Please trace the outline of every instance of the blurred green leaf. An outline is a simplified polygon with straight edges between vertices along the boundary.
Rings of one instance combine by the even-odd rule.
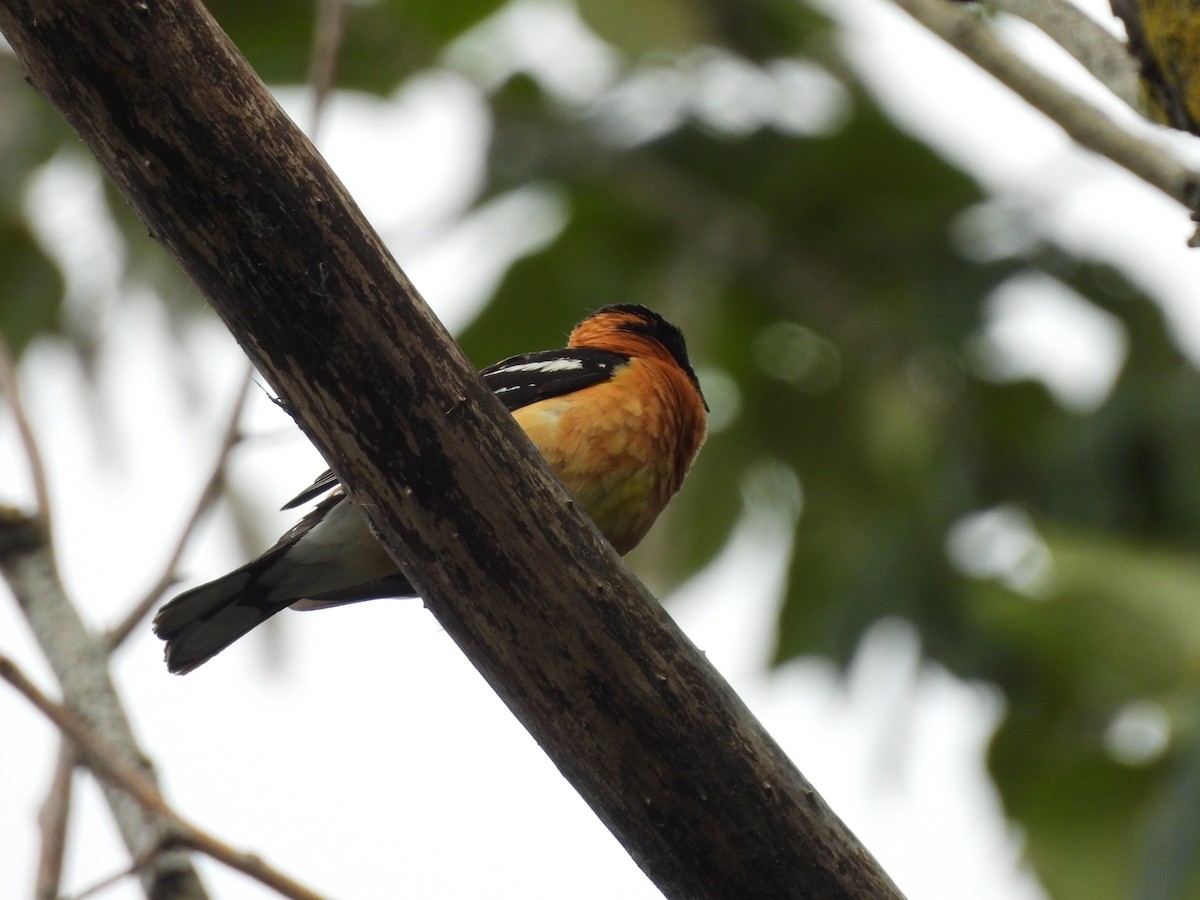
[[[703,9],[699,4],[685,4],[669,0],[580,0],[578,8],[585,21],[601,38],[633,56],[640,56],[652,52],[681,52],[706,38],[707,32]]]
[[[52,157],[62,142],[76,140],[67,125],[25,82],[19,65],[13,56],[0,54],[0,158],[5,162],[0,168],[0,327],[13,353],[19,355],[39,333],[59,331],[62,325],[60,315],[65,287],[63,277],[35,240],[24,214],[23,206],[31,175]]]
[[[1043,529],[1053,564],[1046,594],[1035,601],[988,583],[975,587],[973,606],[981,624],[1005,649],[1005,661],[993,673],[1010,698],[1010,713],[993,745],[991,766],[1008,807],[1028,831],[1031,856],[1055,898],[1192,897],[1183,887],[1196,879],[1195,843],[1183,849],[1172,838],[1197,827],[1194,804],[1181,816],[1180,798],[1196,798],[1200,749],[1185,719],[1173,718],[1175,749],[1161,761],[1149,760],[1143,765],[1120,762],[1109,745],[1109,732],[1119,714],[1132,703],[1158,699],[1166,713],[1179,709],[1178,692],[1186,691],[1186,707],[1194,710],[1200,684],[1200,619],[1195,612],[1200,589],[1200,557],[1192,553],[1169,553],[1057,525]]]
[[[65,285],[57,269],[34,242],[25,228],[13,225],[0,225],[0,329],[12,353],[18,357],[33,338],[43,333],[60,331],[62,324],[60,315]]]
[[[716,4],[686,3],[670,0],[602,2],[598,0],[582,0],[578,5],[582,17],[598,35],[632,57],[681,53],[703,45],[725,45],[738,53],[757,60],[794,53],[827,25],[827,20],[816,12],[783,0],[745,0],[741,2]]]
[[[432,0],[385,0],[364,4],[345,4],[343,43],[338,57],[337,86],[384,94],[392,92],[406,77],[437,62],[446,42],[504,5],[496,0],[459,0],[453,3],[439,3]],[[310,64],[316,3],[299,4],[291,0],[267,0],[253,4],[217,0],[206,5],[266,83],[274,85],[306,83]]]

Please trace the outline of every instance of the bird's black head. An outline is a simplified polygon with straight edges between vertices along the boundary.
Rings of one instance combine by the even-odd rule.
[[[615,329],[651,339],[662,346],[686,374],[700,395],[707,411],[708,407],[700,387],[698,379],[690,363],[684,336],[680,329],[653,310],[638,304],[615,304],[598,309],[593,315],[617,314],[618,318]]]

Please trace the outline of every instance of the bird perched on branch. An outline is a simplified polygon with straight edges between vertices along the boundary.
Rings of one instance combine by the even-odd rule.
[[[639,305],[616,305],[603,308],[582,320],[571,333],[567,348],[515,356],[481,371],[485,382],[508,408],[550,466],[618,552],[625,554],[637,545],[680,486],[706,436],[707,408],[680,330],[653,311]],[[190,671],[284,608],[313,609],[376,598],[415,595],[414,589],[370,531],[358,508],[348,501],[335,475],[329,470],[285,506],[287,510],[323,496],[323,500],[266,553],[229,574],[179,595],[157,613],[153,630],[164,642],[167,667],[176,674]]]

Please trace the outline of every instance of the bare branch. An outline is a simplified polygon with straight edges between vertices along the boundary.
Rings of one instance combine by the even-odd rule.
[[[344,0],[317,0],[316,4],[313,41],[310,56],[308,79],[313,91],[309,137],[316,144],[326,101],[332,89],[335,80],[344,31]]]
[[[102,893],[127,878],[136,875],[152,862],[154,858],[160,851],[156,847],[152,852],[134,861],[125,869],[106,877],[75,894],[70,900],[84,900]]]
[[[1200,174],[1186,167],[1167,149],[1130,133],[1118,126],[1100,109],[1031,66],[1005,45],[976,13],[948,0],[892,0],[896,5],[991,74],[1060,126],[1079,144],[1110,159],[1194,212],[1200,205]]]
[[[77,757],[74,746],[64,738],[60,743],[52,781],[38,815],[38,822],[41,838],[35,895],[38,900],[52,900],[59,896],[67,833],[71,809],[73,778]]]
[[[0,568],[58,680],[67,703],[91,724],[127,767],[139,768],[144,780],[153,780],[153,773],[135,739],[108,670],[108,653],[103,641],[89,632],[62,588],[43,525],[19,511],[0,507]],[[101,784],[126,847],[134,858],[161,844],[168,825],[108,783]],[[177,852],[160,856],[142,875],[143,884],[151,900],[199,899],[208,897],[185,853]]]
[[[139,857],[139,861],[180,846],[185,846],[201,852],[294,900],[321,900],[321,896],[263,862],[257,855],[237,850],[191,824],[170,807],[155,784],[136,768],[127,764],[119,750],[105,741],[71,709],[50,699],[29,680],[12,660],[0,655],[0,678],[9,683],[60,730],[78,749],[87,765],[105,782],[115,787],[131,798],[146,812],[168,824],[157,845],[148,848]]]
[[[225,483],[226,468],[232,450],[242,438],[240,423],[253,379],[253,370],[248,365],[228,418],[210,475],[202,489],[166,563],[154,584],[132,608],[122,621],[107,633],[106,639],[110,653],[118,648],[158,603],[162,597],[176,582],[178,564],[200,520],[218,498]]]
[[[51,509],[47,476],[41,453],[21,397],[17,367],[4,335],[0,331],[0,390],[8,399],[25,455],[34,491],[37,513],[49,532],[51,526]]]
[[[987,0],[988,5],[1023,19],[1034,25],[1067,51],[1099,81],[1120,99],[1140,114],[1149,118],[1139,76],[1138,64],[1123,42],[1068,0]]]

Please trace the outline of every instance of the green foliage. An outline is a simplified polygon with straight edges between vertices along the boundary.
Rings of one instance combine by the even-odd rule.
[[[35,335],[58,328],[65,281],[37,243],[24,216],[22,205],[31,172],[47,161],[62,144],[71,139],[71,132],[56,114],[37,98],[24,83],[19,66],[11,56],[0,55],[0,123],[0,158],[6,162],[0,168],[0,327],[14,353],[20,354]]]
[[[632,56],[688,51],[699,44],[725,45],[751,59],[757,60],[793,54],[824,23],[817,14],[784,0],[744,0],[738,3],[706,4],[681,3],[676,0],[580,0],[578,6],[585,21],[599,36]]]
[[[1110,268],[1048,246],[984,263],[967,257],[954,236],[957,222],[985,197],[971,179],[894,125],[837,58],[827,24],[806,8],[775,1],[704,6],[674,0],[614,5],[587,1],[580,13],[622,55],[621,79],[657,70],[686,85],[697,59],[722,52],[746,65],[797,55],[842,74],[843,115],[803,136],[771,126],[734,129],[690,109],[648,141],[621,141],[605,128],[605,103],[572,105],[548,97],[532,77],[515,76],[490,96],[495,130],[481,202],[520,185],[549,182],[561,188],[570,212],[566,227],[545,249],[516,263],[462,341],[480,365],[529,347],[555,346],[584,311],[611,302],[646,302],[683,326],[719,422],[687,485],[636,561],[656,585],[676,584],[716,557],[744,510],[746,486],[765,470],[796,475],[803,495],[774,662],[816,652],[845,663],[866,626],[884,616],[904,616],[920,629],[926,651],[964,677],[987,679],[1004,690],[1009,711],[992,749],[991,766],[1007,808],[1026,830],[1030,858],[1055,898],[1196,897],[1200,816],[1200,563],[1193,549],[1200,529],[1200,379],[1178,351],[1158,306]],[[994,289],[1021,271],[1052,276],[1120,323],[1128,355],[1109,397],[1094,411],[1068,411],[1038,382],[983,379],[972,352]],[[0,133],[5,150],[0,208],[0,327],[19,349],[35,334],[56,330],[64,284],[32,239],[17,202],[32,169],[75,139],[21,84],[12,58],[0,55],[0,107],[25,124]],[[419,69],[437,64],[448,41],[497,7],[496,3],[387,2],[349,6],[340,84],[385,95]],[[312,31],[310,8],[277,0],[268,4],[213,3],[214,14],[269,82],[303,80]],[[1040,577],[1022,585],[1001,572],[969,576],[951,561],[946,540],[966,516],[1001,506],[1025,512],[1045,560]],[[129,274],[186,306],[192,297],[116,197],[113,211],[130,248]],[[1153,753],[1123,755],[1114,736],[1132,709],[1160,715],[1165,743]]]
[[[1200,563],[1192,553],[1165,552],[1146,545],[1058,526],[1044,533],[1054,562],[1049,587],[1037,601],[991,585],[977,585],[971,605],[979,626],[993,636],[1004,657],[995,667],[1010,700],[1010,716],[993,747],[992,765],[1013,814],[1031,831],[1030,854],[1055,897],[1193,897],[1198,874],[1195,857],[1196,805],[1200,800],[1196,675],[1200,674],[1200,622],[1195,609],[1200,583]],[[1143,704],[1179,731],[1161,758],[1153,752],[1156,735],[1151,731],[1145,752],[1121,752],[1115,725]]]
[[[15,223],[5,223],[0,229],[0,328],[13,353],[20,354],[37,334],[58,330],[64,283],[57,269],[31,239],[27,229]]]
[[[342,49],[338,57],[338,85],[342,86],[387,95],[415,71],[435,63],[445,43],[504,4],[493,0],[457,0],[448,3],[435,0],[383,0],[379,2],[348,5],[345,16]],[[267,0],[250,4],[231,0],[217,0],[206,5],[265,81],[272,84],[303,83],[307,78],[313,33],[313,4],[282,0]]]

